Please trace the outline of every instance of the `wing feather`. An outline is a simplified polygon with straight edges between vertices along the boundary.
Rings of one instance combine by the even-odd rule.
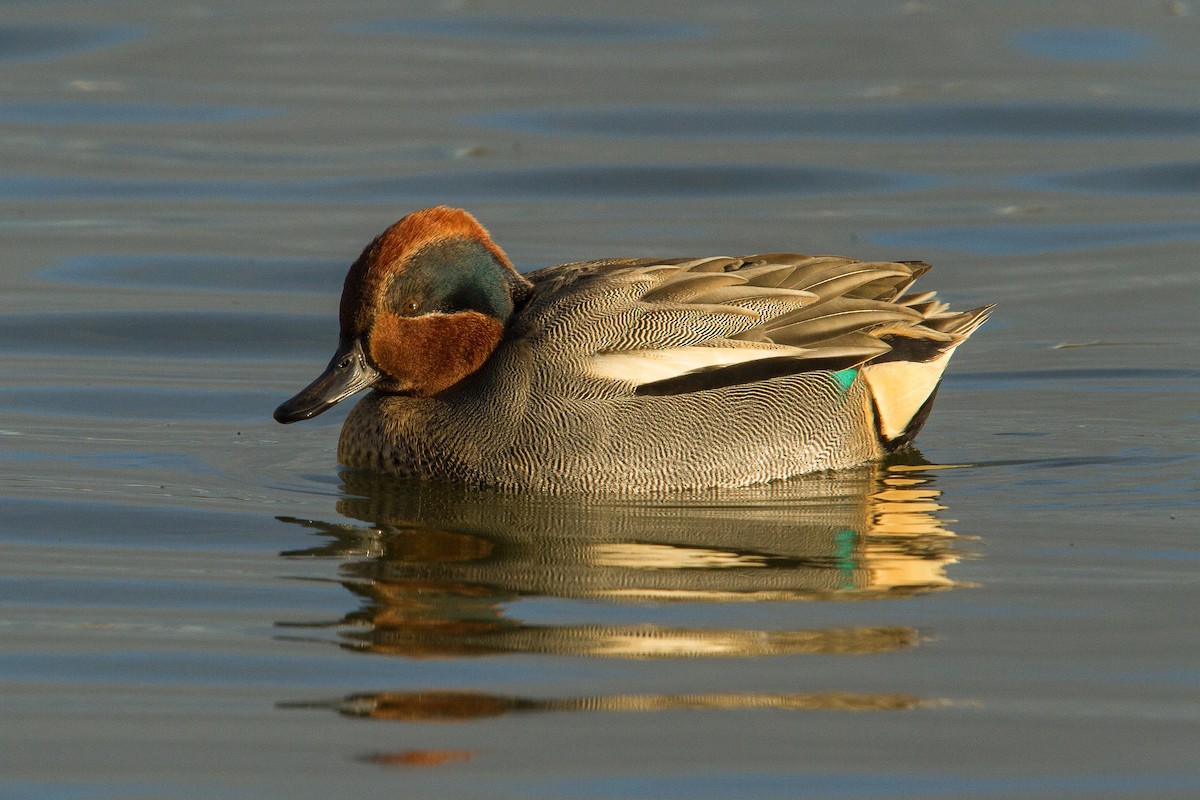
[[[929,347],[951,347],[986,319],[987,309],[951,315],[932,292],[904,295],[915,279],[930,268],[922,262],[864,262],[842,257],[775,253],[732,258],[672,259],[619,259],[563,265],[528,274],[534,291],[520,315],[524,338],[548,364],[578,364],[578,381],[588,386],[609,385],[645,393],[691,391],[818,369],[841,369],[887,358],[895,342],[927,339]]]

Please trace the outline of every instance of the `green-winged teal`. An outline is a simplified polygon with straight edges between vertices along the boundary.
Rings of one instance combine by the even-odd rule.
[[[340,345],[323,374],[274,413],[284,423],[310,418],[363,389],[373,389],[349,414],[341,431],[338,458],[350,467],[485,486],[554,491],[653,491],[749,485],[813,471],[846,467],[877,458],[912,441],[930,410],[943,371],[953,351],[986,319],[991,306],[954,314],[931,293],[905,293],[930,266],[920,262],[864,262],[842,257],[777,254],[689,259],[609,259],[560,265],[521,275],[478,222],[463,210],[441,207],[411,213],[378,236],[349,269],[340,303]]]

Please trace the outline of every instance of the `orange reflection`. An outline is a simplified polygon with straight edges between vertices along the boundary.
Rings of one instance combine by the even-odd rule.
[[[362,757],[362,761],[390,767],[429,767],[442,766],[450,763],[470,761],[473,756],[472,751],[460,750],[415,749],[391,753],[375,753]]]

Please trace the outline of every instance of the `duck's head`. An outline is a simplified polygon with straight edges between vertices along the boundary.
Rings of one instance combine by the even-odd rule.
[[[530,286],[473,216],[460,209],[437,207],[411,213],[376,237],[351,266],[345,281],[340,307],[340,338],[336,352],[321,376],[275,410],[274,418],[283,424],[311,418],[369,386],[386,393],[428,397],[444,392],[480,368],[500,342],[511,314]]]

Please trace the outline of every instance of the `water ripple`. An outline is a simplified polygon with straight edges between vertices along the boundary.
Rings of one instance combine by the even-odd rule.
[[[1139,137],[1158,138],[1200,135],[1200,109],[1048,103],[966,104],[930,103],[885,105],[862,108],[829,108],[641,107],[508,111],[472,116],[466,121],[479,126],[545,134],[645,138],[749,140],[816,138],[902,140],[978,138],[999,139],[1031,139]]]
[[[65,24],[20,24],[16,25],[0,25],[0,62],[25,61],[44,61],[79,52],[124,44],[145,34],[145,29],[136,27],[109,27]]]
[[[551,797],[574,795],[600,800],[633,797],[688,798],[703,800],[710,798],[749,797],[773,800],[802,796],[817,797],[888,797],[959,798],[973,796],[983,797],[1150,796],[1158,793],[1177,792],[1183,796],[1200,790],[1200,781],[1194,775],[1150,773],[1139,775],[1107,774],[986,776],[980,777],[929,773],[827,774],[816,772],[754,773],[730,772],[706,772],[695,776],[625,776],[576,779],[570,782],[550,780],[532,790],[532,796]]]
[[[872,232],[866,235],[868,241],[882,246],[918,250],[930,248],[952,249],[989,256],[1062,252],[1152,244],[1200,239],[1200,222],[1190,221],[1093,224],[1001,225],[921,228],[914,230]]]
[[[1144,368],[1125,367],[1121,368],[1099,368],[1022,370],[987,372],[957,372],[947,376],[948,383],[956,387],[973,391],[1029,391],[1048,382],[1067,382],[1075,392],[1119,392],[1140,391],[1147,392],[1184,391],[1190,394],[1196,390],[1200,381],[1200,370],[1173,369],[1148,367]]]
[[[475,14],[461,16],[417,19],[403,18],[356,22],[340,27],[345,32],[370,35],[393,34],[439,39],[461,39],[505,42],[572,45],[586,44],[631,43],[697,38],[709,35],[710,30],[704,26],[663,21],[555,15],[524,16],[520,15]]]
[[[282,199],[298,195],[300,190],[291,191],[258,181],[242,180],[162,180],[131,178],[98,178],[78,176],[0,175],[0,201],[125,199],[132,200],[180,200],[204,198],[218,198],[247,201],[257,200]]]
[[[670,197],[706,197],[784,195],[792,196],[871,191],[879,192],[918,188],[934,183],[934,179],[913,174],[865,170],[801,166],[752,165],[694,165],[650,164],[626,166],[568,166],[421,175],[378,180],[350,181],[329,188],[329,194],[333,199],[386,201],[405,200],[416,197],[447,198],[473,198],[608,197],[615,198]]]
[[[219,358],[227,360],[295,357],[305,358],[330,346],[332,319],[319,315],[265,315],[260,313],[148,311],[143,312],[7,314],[0,318],[0,352],[34,354],[46,353],[118,357]]]
[[[811,166],[650,164],[623,166],[555,166],[497,170],[435,172],[380,179],[355,178],[275,183],[247,180],[174,181],[145,179],[0,175],[0,201],[108,199],[149,200],[214,198],[244,201],[294,201],[338,203],[453,202],[463,203],[479,199],[606,198],[664,198],[790,196],[914,190],[936,184],[937,178],[908,173]]]
[[[1169,195],[1200,195],[1200,162],[1177,162],[1061,173],[1021,179],[1018,184],[1036,189],[1069,190],[1098,193]]]
[[[1116,28],[1089,26],[1071,26],[1067,27],[1044,27],[1018,32],[1013,37],[1013,43],[1018,49],[1042,58],[1063,61],[1132,61],[1143,60],[1153,55],[1159,48],[1159,43],[1155,38],[1143,32]]]
[[[102,286],[129,286],[231,292],[309,293],[335,296],[340,290],[346,262],[310,259],[249,259],[231,256],[174,254],[152,255],[117,254],[93,254],[66,258],[57,266],[37,273],[40,278],[79,284]]]
[[[278,402],[278,393],[261,391],[186,390],[175,387],[168,389],[155,386],[103,387],[89,386],[58,386],[42,389],[0,388],[0,410],[40,416],[72,416],[80,418],[200,420],[261,419],[266,411]]]
[[[178,106],[149,103],[109,103],[44,100],[8,103],[0,106],[0,122],[23,124],[75,125],[114,124],[142,125],[149,124],[224,122],[266,118],[283,114],[282,110],[260,107],[202,105]]]

